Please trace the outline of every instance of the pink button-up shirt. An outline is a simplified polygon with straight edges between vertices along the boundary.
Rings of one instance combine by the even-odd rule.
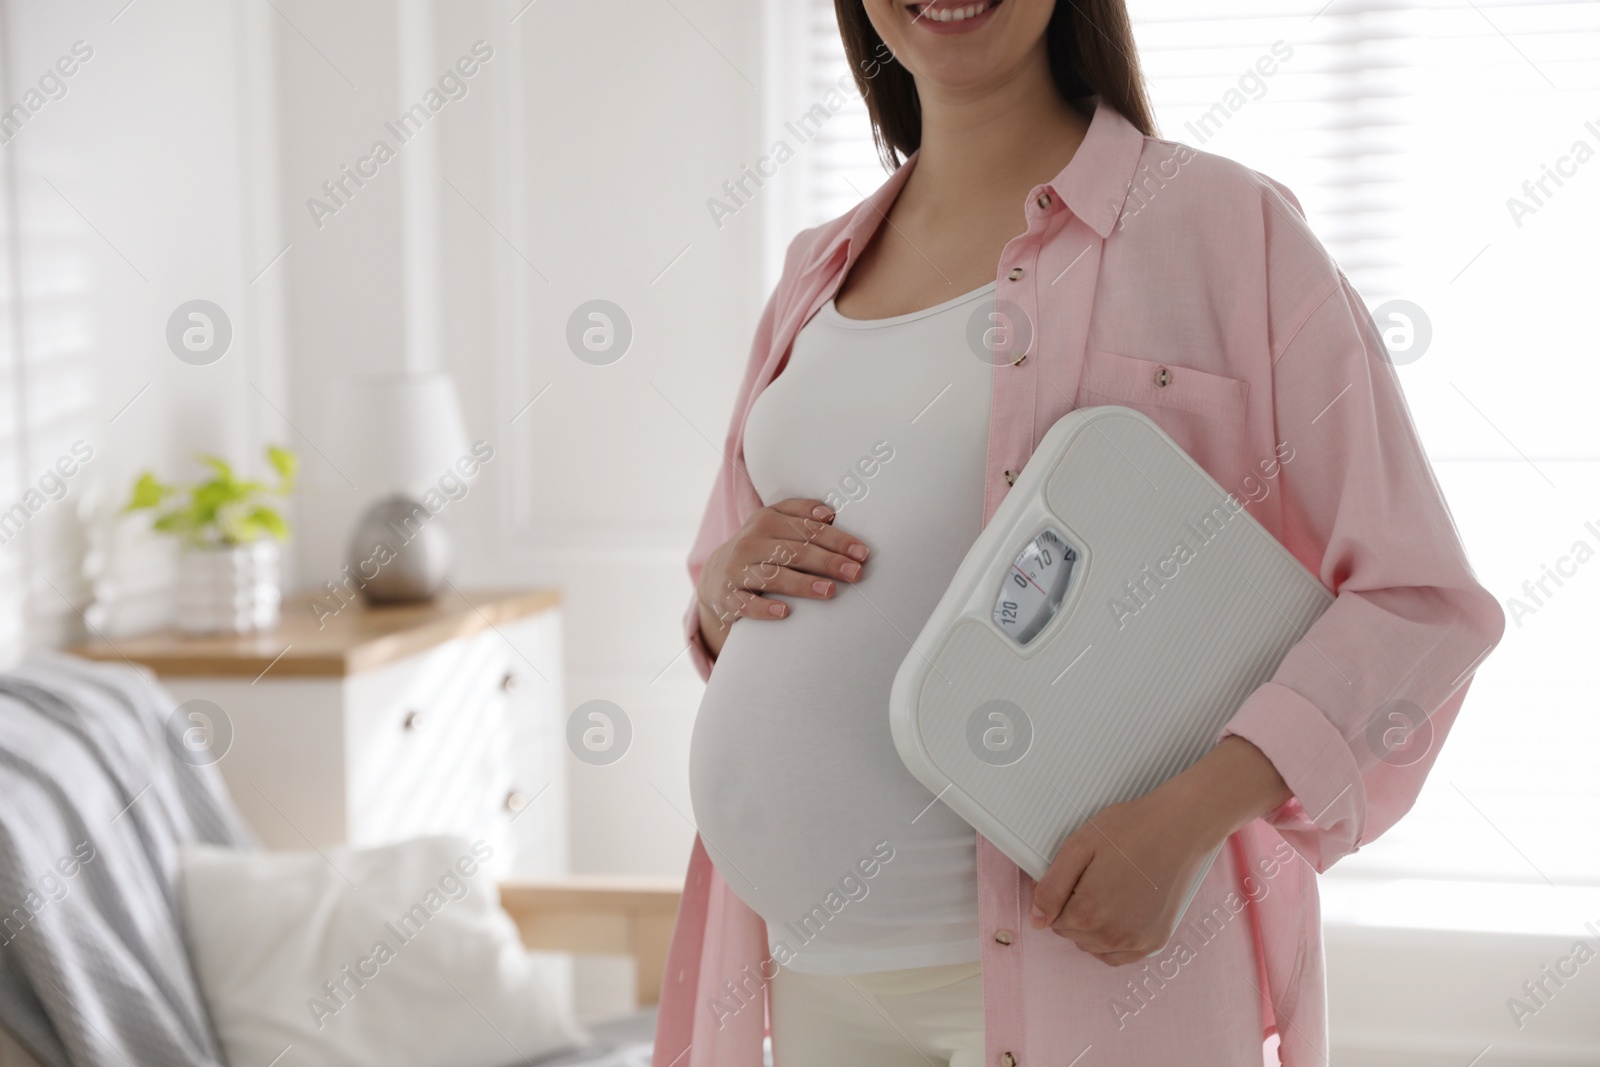
[[[1257,970],[1237,977],[1259,995],[1265,1056],[1293,1067],[1325,1064],[1328,1031],[1316,873],[1385,831],[1411,806],[1465,695],[1470,675],[1503,633],[1503,611],[1475,579],[1410,419],[1395,373],[1362,301],[1311,231],[1289,189],[1232,161],[1142,134],[1109,106],[1097,106],[1085,140],[1066,168],[1026,197],[1026,229],[1006,245],[997,268],[998,299],[1011,303],[1017,328],[1000,343],[1027,347],[995,361],[984,506],[987,523],[1045,430],[1074,407],[1115,403],[1148,414],[1337,596],[1222,732],[1245,737],[1267,755],[1293,791],[1293,798],[1232,836],[1232,868],[1253,933]],[[1146,963],[1107,968],[1049,930],[1033,931],[1027,920],[1034,882],[980,835],[977,848],[987,1064],[1062,1067],[1087,1047],[1083,1064],[1201,1063],[1183,1052],[1210,1025],[1195,981],[1168,989]],[[660,1067],[755,1067],[760,1063],[770,962],[764,924],[721,880],[697,836],[664,979],[653,1061]],[[708,556],[763,505],[744,470],[742,438],[751,402],[782,370],[798,330],[838,289],[917,162],[914,153],[877,192],[843,217],[797,235],[757,328],[713,490],[687,564],[696,583]],[[682,624],[703,679],[713,668],[692,598]],[[1163,1010],[1129,1019],[1159,987]],[[1201,893],[1190,909],[1214,907]]]

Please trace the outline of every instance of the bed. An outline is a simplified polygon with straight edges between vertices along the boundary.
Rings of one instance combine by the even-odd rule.
[[[520,1063],[520,1067],[649,1067],[660,981],[682,887],[675,880],[663,879],[577,876],[559,881],[511,881],[500,885],[501,901],[530,949],[584,955],[623,955],[634,959],[636,995],[638,1011],[586,1025],[595,1040],[588,1046],[563,1050]],[[39,1063],[0,1028],[0,1067],[39,1067]]]
[[[195,876],[195,855],[239,856],[247,877],[259,858],[275,856],[250,840],[214,765],[183,760],[182,719],[152,679],[132,669],[42,653],[33,661],[0,674],[0,794],[0,896],[9,925],[0,937],[0,1067],[40,1067],[40,1063],[220,1062],[216,1036],[206,1030],[200,974],[208,946],[235,944],[197,937],[178,882]],[[451,930],[443,954],[404,956],[459,967],[464,960],[505,996],[504,1011],[533,1019],[545,986],[508,981],[493,969],[494,954],[520,941],[533,952],[628,956],[634,961],[637,1011],[585,1027],[592,1041],[518,1062],[549,1067],[641,1067],[649,1063],[660,984],[681,890],[674,879],[564,876],[499,882],[499,934],[485,933],[479,915],[495,915],[494,902],[483,894],[471,915],[441,898],[421,913],[432,929]],[[230,923],[276,936],[283,929],[259,898],[275,896],[278,914],[326,917],[331,903],[297,883],[266,879],[255,882],[256,897],[240,892],[196,896]],[[278,998],[277,980],[287,974],[286,1001],[302,1000],[300,956],[289,950],[287,971],[273,969],[265,953],[235,953],[235,965],[258,982],[249,992]],[[465,840],[437,838],[404,841],[385,848],[414,857],[452,856]],[[310,866],[330,882],[343,873],[324,854]],[[318,944],[337,928],[319,920],[303,924]],[[428,982],[378,987],[434,992]],[[474,955],[473,936],[491,949],[489,956]],[[473,871],[461,868],[454,888],[463,888]]]

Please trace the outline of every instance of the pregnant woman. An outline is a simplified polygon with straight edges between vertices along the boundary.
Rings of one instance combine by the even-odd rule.
[[[796,236],[758,327],[711,498],[688,562],[697,592],[683,620],[693,659],[708,684],[694,729],[689,771],[697,834],[664,982],[654,1061],[659,1067],[757,1067],[769,1032],[776,1067],[1164,1065],[1325,1064],[1327,1040],[1316,874],[1381,833],[1412,805],[1475,668],[1502,633],[1501,609],[1473,577],[1369,315],[1281,185],[1238,164],[1155,137],[1122,0],[837,0],[843,39],[892,177],[849,214]],[[919,784],[897,758],[886,713],[893,676],[959,564],[1046,430],[1068,410],[1117,403],[1147,413],[1337,595],[1334,603],[1234,716],[1207,757],[1147,795],[1102,811],[1070,838],[1037,884]],[[1217,845],[1223,849],[1185,912],[1182,895]]]

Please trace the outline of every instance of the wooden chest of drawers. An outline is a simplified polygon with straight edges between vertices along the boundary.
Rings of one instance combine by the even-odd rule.
[[[373,608],[351,604],[334,613],[313,610],[313,598],[285,601],[282,623],[274,631],[244,636],[194,638],[166,632],[71,649],[92,658],[129,661],[152,668],[196,729],[209,732],[210,751],[245,817],[267,848],[302,849],[338,844],[373,845],[426,834],[451,833],[488,841],[496,851],[489,865],[497,877],[560,875],[568,871],[560,597],[554,590],[451,592],[428,604]]]

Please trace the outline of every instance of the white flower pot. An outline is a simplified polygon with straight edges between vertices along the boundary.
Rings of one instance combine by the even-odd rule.
[[[210,548],[184,546],[180,552],[176,599],[176,620],[179,631],[192,634],[241,633],[274,627],[280,617],[280,545],[274,540],[264,539],[245,545]]]

